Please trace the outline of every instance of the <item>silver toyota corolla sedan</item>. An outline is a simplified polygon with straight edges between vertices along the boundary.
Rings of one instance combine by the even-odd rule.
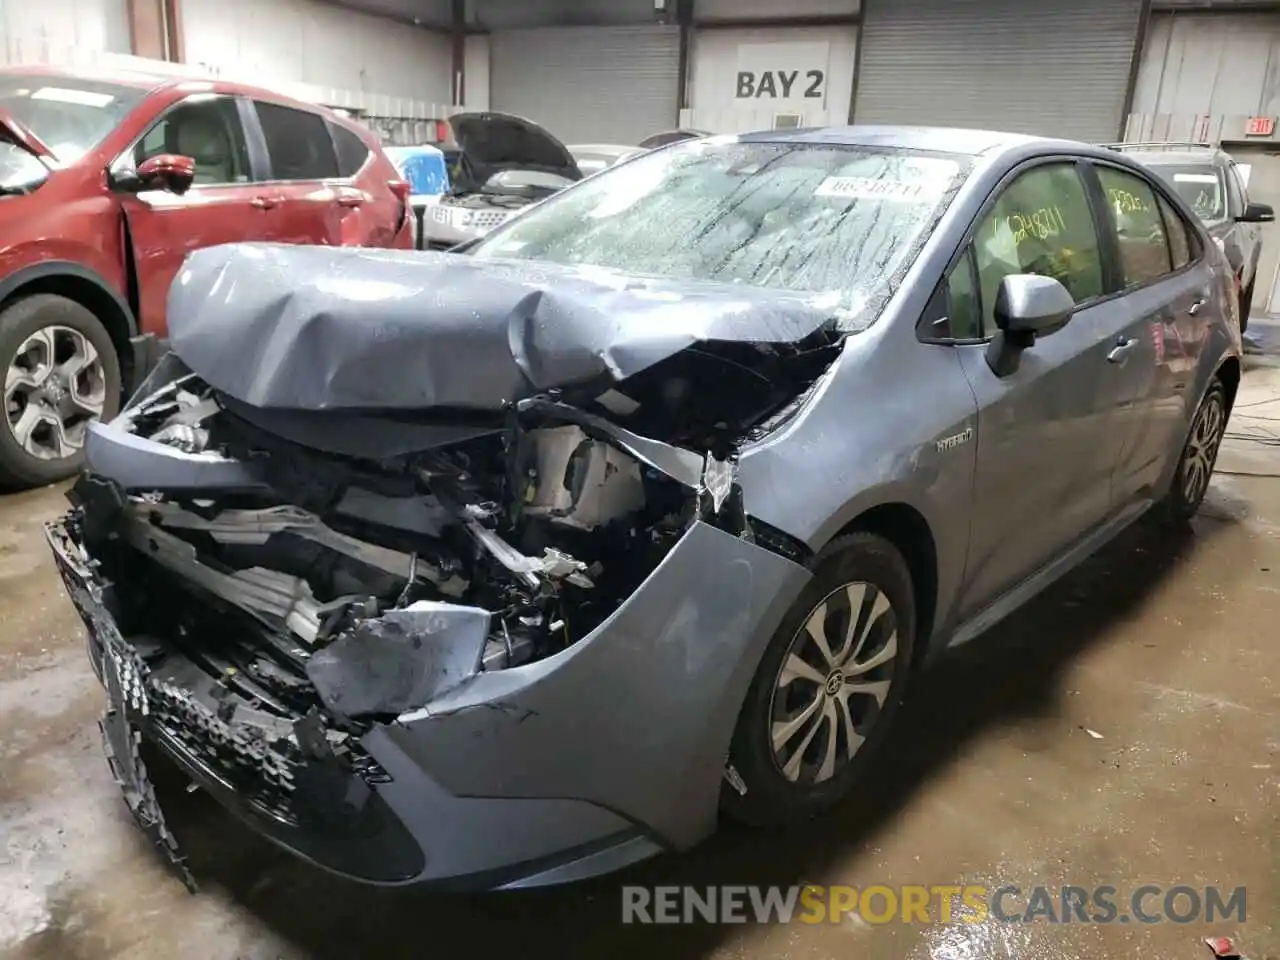
[[[765,826],[812,817],[858,788],[920,667],[1008,614],[1149,509],[1184,520],[1204,498],[1240,375],[1238,305],[1221,252],[1174,190],[1126,157],[1082,144],[974,131],[856,128],[699,139],[636,158],[563,191],[459,254],[241,244],[194,253],[174,283],[168,309],[173,351],[112,424],[93,425],[71,512],[47,529],[57,565],[90,633],[89,653],[110,698],[102,726],[112,767],[141,826],[190,882],[151,785],[144,750],[177,767],[248,824],[305,859],[367,883],[515,887],[571,881],[699,842],[726,816]]]

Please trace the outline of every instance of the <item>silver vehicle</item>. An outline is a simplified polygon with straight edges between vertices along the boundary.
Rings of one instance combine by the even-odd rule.
[[[89,650],[110,702],[102,724],[112,763],[140,825],[185,874],[137,744],[149,744],[256,829],[302,857],[367,883],[515,887],[570,881],[700,842],[725,815],[753,824],[787,824],[829,809],[867,775],[918,669],[1006,616],[1150,509],[1187,519],[1204,498],[1240,377],[1240,335],[1229,267],[1179,193],[1124,156],[1084,144],[974,131],[857,127],[696,140],[634,158],[555,195],[458,255],[246,244],[202,250],[189,258],[168,302],[172,352],[115,422],[93,425],[72,512],[47,528],[58,567],[90,634]]]
[[[1250,201],[1244,180],[1234,159],[1222,149],[1206,144],[1160,143],[1111,144],[1112,149],[1121,150],[1159,175],[1187,202],[1207,226],[1211,236],[1221,245],[1231,265],[1240,302],[1241,331],[1247,329],[1261,249],[1261,223],[1274,221],[1274,211],[1270,205]]]
[[[598,172],[622,160],[645,151],[641,147],[630,145],[608,144],[578,144],[567,146],[568,150],[573,157],[580,171],[585,176]]]
[[[428,199],[423,206],[421,247],[441,250],[482,237],[527,206],[554,193],[582,178],[582,172],[565,146],[542,127],[526,119],[503,113],[469,113],[452,116],[448,122],[460,152],[450,171],[451,188],[442,197]]]

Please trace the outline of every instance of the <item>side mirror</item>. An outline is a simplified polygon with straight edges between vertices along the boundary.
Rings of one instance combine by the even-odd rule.
[[[122,189],[135,192],[158,189],[181,195],[185,193],[193,183],[196,164],[192,158],[173,154],[161,154],[149,158],[140,163],[134,171],[127,172],[115,178],[115,184]]]
[[[1012,274],[1003,278],[998,289],[993,313],[999,332],[993,339],[987,353],[987,362],[998,376],[1005,376],[1017,371],[1021,352],[1031,347],[1038,336],[1046,336],[1059,330],[1069,321],[1075,310],[1074,298],[1057,279],[1032,274]]]
[[[1236,218],[1238,222],[1251,223],[1257,223],[1274,222],[1276,213],[1271,205],[1253,202],[1249,202],[1241,215]]]

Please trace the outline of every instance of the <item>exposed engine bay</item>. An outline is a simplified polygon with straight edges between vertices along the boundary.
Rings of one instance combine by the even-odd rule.
[[[834,344],[759,350],[751,366],[727,347],[723,356],[691,350],[588,402],[571,405],[558,392],[518,402],[499,417],[475,418],[469,438],[379,460],[324,453],[265,429],[170,356],[171,380],[125,410],[110,427],[198,458],[236,461],[250,468],[256,482],[237,488],[126,489],[115,479],[89,472],[75,486],[67,549],[87,558],[110,589],[113,613],[140,658],[151,710],[173,740],[262,810],[293,823],[296,778],[317,760],[373,784],[386,775],[360,748],[359,737],[372,726],[420,709],[478,673],[520,666],[564,651],[603,623],[658,565],[691,524],[700,520],[783,553],[802,550],[782,534],[748,519],[733,478],[736,446],[788,416],[836,354]],[[689,400],[695,378],[707,400],[701,408]]]

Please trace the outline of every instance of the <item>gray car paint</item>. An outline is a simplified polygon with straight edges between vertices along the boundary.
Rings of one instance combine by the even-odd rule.
[[[1018,373],[1003,383],[989,371],[979,344],[921,344],[915,327],[936,285],[999,185],[1028,165],[1054,158],[1088,158],[1125,167],[1152,183],[1149,173],[1111,152],[1068,141],[1031,140],[987,134],[986,150],[880,319],[869,331],[849,340],[821,395],[786,430],[741,453],[739,477],[748,511],[818,549],[854,518],[882,504],[903,504],[927,523],[937,552],[936,618],[930,645],[936,651],[954,634],[968,638],[967,621],[988,621],[988,611],[1022,602],[1050,581],[1037,575],[1082,542],[1099,546],[1131,518],[1133,505],[1148,506],[1166,491],[1197,405],[1220,363],[1240,353],[1239,332],[1228,322],[1219,254],[1192,211],[1171,190],[1160,189],[1200,234],[1205,256],[1192,267],[1142,290],[1108,298],[1077,313],[1063,329],[1030,348]],[[1092,459],[1133,404],[1154,407],[1151,396],[1139,396],[1139,359],[1118,367],[1105,361],[1116,335],[1142,331],[1134,308],[1152,298],[1172,317],[1189,284],[1209,301],[1195,318],[1177,315],[1195,349],[1192,367],[1178,376],[1177,403],[1162,399],[1169,443],[1151,485],[1111,493],[1110,477],[1125,465]],[[947,144],[949,131],[904,133],[903,142],[938,149]],[[1095,390],[1066,388],[1053,363],[1069,363]],[[939,455],[936,442],[973,428],[974,442]],[[803,451],[804,472],[823,482],[796,484],[797,451]],[[859,142],[878,142],[886,131],[853,131]],[[929,402],[899,384],[921,383]],[[1055,395],[1058,405],[1051,417],[1040,411]],[[875,456],[850,456],[871,449]],[[966,130],[970,140],[985,136]]]
[[[1117,155],[1080,144],[970,131],[856,129],[762,134],[753,139],[900,146],[971,152],[975,166],[874,326],[845,340],[842,353],[786,426],[742,451],[736,474],[747,512],[818,550],[868,510],[915,517],[924,524],[937,562],[932,584],[921,583],[923,643],[930,654],[977,634],[1119,531],[1166,491],[1193,413],[1217,369],[1240,354],[1239,330],[1229,323],[1221,256],[1198,225],[1204,256],[1189,267],[1148,287],[1083,306],[1061,330],[1034,343],[1016,373],[997,379],[985,361],[986,343],[924,343],[918,328],[933,292],[995,190],[1023,166],[1050,158],[1084,158],[1142,170]],[[755,544],[697,522],[619,610],[589,636],[546,660],[474,677],[365,737],[365,745],[395,779],[378,789],[427,851],[425,880],[483,873],[560,855],[563,867],[543,862],[522,872],[530,882],[547,882],[610,868],[665,847],[686,848],[715,829],[724,759],[745,691],[771,635],[809,577],[806,569]],[[1153,337],[1153,324],[1183,327],[1187,351],[1177,359],[1143,345],[1120,364],[1107,360],[1119,336]],[[109,444],[147,445],[109,425],[96,429],[89,452],[94,468],[131,474],[129,454],[104,453]],[[1203,297],[1206,304],[1191,317],[1186,299]],[[1194,224],[1194,214],[1174,195],[1169,200]],[[418,259],[425,273],[435,271],[434,260]]]

